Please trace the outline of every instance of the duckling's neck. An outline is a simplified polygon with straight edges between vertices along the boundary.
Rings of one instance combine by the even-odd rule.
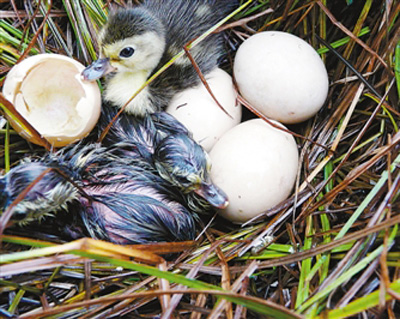
[[[150,73],[146,71],[141,71],[139,72],[119,72],[107,81],[106,87],[104,93],[104,99],[116,106],[123,107],[142,86],[146,81]],[[125,109],[125,111],[131,114],[139,116],[143,116],[148,113],[153,113],[155,110],[151,102],[151,101],[147,86],[129,103]]]

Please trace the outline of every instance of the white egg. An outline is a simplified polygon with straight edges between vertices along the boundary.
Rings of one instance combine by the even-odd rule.
[[[306,42],[298,37],[288,33],[276,31],[269,31],[256,34],[247,39],[238,49],[234,63],[234,72],[239,90],[244,98],[259,111],[266,116],[287,124],[302,122],[315,115],[323,105],[327,97],[329,84],[327,72],[323,62],[315,50]]]
[[[278,204],[289,196],[293,188],[296,178],[298,163],[298,151],[296,143],[292,135],[274,127],[260,119],[254,119],[242,123],[232,129],[222,136],[209,154],[212,162],[211,175],[212,181],[225,192],[230,200],[227,208],[221,211],[222,216],[234,222],[239,223],[245,222]]]
[[[55,147],[61,147],[83,138],[94,128],[100,115],[101,105],[101,94],[97,83],[83,82],[80,75],[85,67],[80,63],[63,55],[51,54],[40,54],[26,59],[14,66],[7,75],[3,88],[3,93],[6,99],[13,103],[15,108],[33,127]],[[9,116],[10,125],[22,136],[32,142],[40,145],[41,143]]]
[[[177,94],[172,100],[166,110],[168,112],[184,124],[193,135],[193,137],[206,151],[210,151],[213,146],[224,133],[231,128],[240,123],[242,112],[241,106],[236,101],[237,95],[231,78],[229,74],[222,70],[217,68],[206,77],[207,82],[217,100],[223,107],[229,115],[222,111],[205,87],[202,83],[196,87],[187,89],[182,92]]]

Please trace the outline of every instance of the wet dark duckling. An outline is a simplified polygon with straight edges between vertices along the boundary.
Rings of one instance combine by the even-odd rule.
[[[204,33],[234,9],[237,5],[236,0],[148,0],[130,9],[120,9],[110,14],[108,22],[99,34],[100,54],[101,58],[85,69],[82,75],[87,80],[94,80],[108,74],[104,94],[104,98],[108,103],[121,108],[145,82],[155,72],[173,57],[181,51],[183,47]],[[199,83],[200,79],[195,69],[188,58],[185,56],[180,58],[154,81],[136,96],[127,106],[126,111],[132,114],[141,116],[162,110],[176,93]],[[189,51],[203,74],[207,74],[216,67],[224,52],[221,34],[212,34]]]
[[[120,244],[133,244],[160,241],[181,241],[194,239],[195,233],[195,215],[186,208],[185,202],[180,193],[160,177],[145,163],[126,159],[121,160],[112,154],[108,149],[97,144],[83,146],[79,145],[58,153],[49,155],[36,161],[26,161],[10,170],[5,176],[0,177],[0,205],[5,209],[16,199],[18,195],[38,177],[49,168],[55,169],[47,173],[27,194],[24,198],[15,208],[13,218],[24,223],[35,220],[62,210],[73,216],[79,215],[83,221],[90,236]],[[64,178],[63,174],[70,179]]]
[[[228,204],[228,199],[225,193],[212,182],[209,174],[211,166],[209,157],[202,147],[193,140],[185,127],[171,115],[165,112],[159,112],[147,115],[142,118],[123,113],[118,118],[103,141],[105,145],[114,146],[114,154],[121,158],[135,158],[139,161],[146,162],[156,169],[158,174],[186,196],[190,193],[195,193],[216,208],[225,208]],[[115,108],[105,107],[99,125],[101,130],[113,118],[117,111]],[[206,207],[204,203],[189,196],[191,207],[194,211],[198,212]]]

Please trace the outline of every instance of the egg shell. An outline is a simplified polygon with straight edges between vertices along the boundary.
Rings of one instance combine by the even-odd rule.
[[[194,140],[198,142],[206,151],[210,151],[213,146],[224,133],[239,123],[242,115],[242,107],[236,102],[237,94],[230,75],[221,69],[217,68],[208,74],[206,78],[208,84],[217,100],[229,114],[229,116],[220,108],[202,83],[195,87],[187,89],[175,95],[166,110],[169,113],[179,120],[193,135]]]
[[[245,222],[280,203],[290,195],[296,179],[298,164],[298,151],[296,143],[292,135],[274,127],[260,119],[254,119],[242,123],[232,129],[222,136],[209,154],[212,162],[211,175],[212,181],[225,192],[229,199],[229,206],[220,212],[222,216],[236,223]],[[277,125],[284,126],[275,122]]]
[[[327,72],[323,62],[313,47],[298,37],[285,32],[273,31],[267,31],[255,34],[242,43],[237,52],[234,63],[234,72],[239,90],[243,96],[250,104],[267,117],[289,124],[302,122],[315,115],[323,105],[327,97],[329,85]]]
[[[86,136],[94,127],[99,119],[101,108],[101,94],[97,83],[83,82],[80,75],[85,67],[80,63],[66,56],[55,54],[40,54],[28,58],[14,66],[7,75],[3,88],[3,93],[6,99],[10,101],[21,115],[44,137],[55,147],[60,147],[74,142]],[[41,145],[41,141],[36,139],[17,122],[8,116],[11,126],[22,136],[33,143]]]

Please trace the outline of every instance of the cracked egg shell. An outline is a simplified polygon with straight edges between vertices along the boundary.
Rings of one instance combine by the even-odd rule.
[[[87,136],[94,127],[99,119],[101,106],[101,93],[96,82],[84,82],[81,78],[81,73],[85,67],[80,63],[66,56],[55,54],[40,54],[28,58],[14,66],[9,72],[3,86],[3,93],[6,99],[13,103],[15,108],[35,129],[55,147],[61,147],[79,140]],[[33,143],[41,145],[40,141],[35,138],[9,117],[10,124],[21,136]]]
[[[214,145],[225,132],[240,123],[242,112],[242,106],[236,102],[237,94],[230,75],[221,69],[217,68],[206,76],[207,82],[216,99],[229,115],[229,116],[220,108],[202,83],[197,86],[187,89],[175,95],[166,110],[184,125],[193,135],[194,140],[200,144],[206,151],[210,151]]]
[[[246,100],[264,115],[272,119],[288,124],[298,123],[307,120],[316,114],[324,104],[328,94],[329,84],[327,71],[323,62],[314,48],[301,38],[285,32],[275,31],[266,31],[255,34],[243,42],[237,51],[234,63],[234,74],[240,92]]]
[[[292,135],[272,126],[261,119],[254,119],[242,123],[225,133],[215,145],[210,153],[212,163],[211,174],[212,181],[225,192],[229,199],[229,204],[227,208],[220,211],[221,215],[235,223],[242,223],[247,221],[285,200],[291,193],[296,179],[298,164],[298,151],[296,143]],[[277,125],[284,126],[273,121]]]

